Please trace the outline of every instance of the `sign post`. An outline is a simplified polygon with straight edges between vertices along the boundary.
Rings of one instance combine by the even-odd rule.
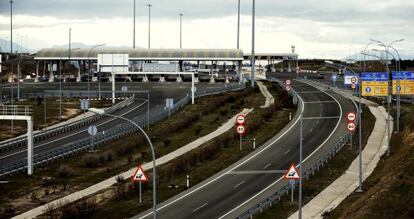
[[[242,149],[242,137],[246,130],[245,126],[243,124],[239,124],[236,128],[236,132],[240,135],[240,152]]]
[[[91,126],[89,127],[88,128],[88,132],[91,137],[91,149],[93,152],[94,148],[94,137],[97,133],[97,127],[95,126]]]
[[[143,169],[141,165],[139,165],[136,170],[132,178],[133,183],[139,183],[139,202],[141,205],[142,201],[142,182],[147,182],[149,178],[148,177]]]
[[[353,140],[353,134],[355,130],[356,126],[355,122],[356,120],[356,114],[353,112],[349,112],[346,116],[347,122],[348,120],[347,127],[348,131],[351,133],[350,140],[350,148],[352,148]]]
[[[300,179],[299,172],[295,166],[293,162],[292,162],[290,166],[285,173],[283,178],[286,180],[289,180],[289,184],[291,185],[291,204],[293,204],[294,198],[294,190],[295,180],[296,180]]]

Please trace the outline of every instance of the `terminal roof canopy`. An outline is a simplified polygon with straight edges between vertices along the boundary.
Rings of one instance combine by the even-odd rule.
[[[89,48],[84,48],[71,51],[70,58],[72,60],[96,60],[99,53],[100,54],[129,54],[129,59],[132,61],[137,61],[141,60],[145,61],[149,60],[160,61],[178,61],[182,60],[191,61],[191,60],[198,61],[242,61],[244,58],[242,50],[232,49],[142,49],[122,48],[103,47],[99,48],[94,48],[91,53]],[[68,48],[45,48],[47,49],[42,49],[36,53],[35,59],[38,60],[60,60],[58,59],[67,60],[68,58]]]

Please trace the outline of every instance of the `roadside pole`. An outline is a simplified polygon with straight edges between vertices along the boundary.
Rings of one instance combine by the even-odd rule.
[[[142,184],[140,180],[139,185],[139,202],[141,205],[142,201]]]
[[[44,130],[46,133],[47,129],[47,107],[46,103],[47,105],[46,99],[47,101],[46,97],[47,99],[45,92],[43,96],[44,102]]]
[[[298,214],[298,218],[301,219],[302,219],[302,173],[303,157],[302,152],[303,154],[303,108],[302,106],[302,111],[300,117],[300,159],[299,164],[300,162],[299,171],[299,192],[298,209],[299,207]]]
[[[150,95],[148,90],[147,97],[148,97],[147,110],[148,111],[147,114],[147,129],[149,132],[150,128]]]

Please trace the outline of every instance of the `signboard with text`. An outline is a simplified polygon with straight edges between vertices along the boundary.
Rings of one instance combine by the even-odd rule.
[[[371,72],[367,73],[361,73],[362,87],[362,96],[387,96],[388,94],[388,79],[389,81],[388,73],[384,72]]]
[[[412,72],[393,72],[392,75],[392,91],[393,95],[396,95],[397,93],[397,83],[398,79],[400,83],[400,95],[414,95],[414,73]]]

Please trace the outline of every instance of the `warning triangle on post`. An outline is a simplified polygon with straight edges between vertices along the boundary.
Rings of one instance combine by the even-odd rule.
[[[139,165],[136,170],[132,178],[132,181],[135,182],[147,182],[149,179],[147,175],[146,176],[145,172],[141,166],[142,165]]]
[[[289,168],[286,172],[284,176],[284,179],[291,180],[296,180],[300,178],[299,176],[299,172],[296,168],[294,164],[295,163],[291,163],[290,167]]]

